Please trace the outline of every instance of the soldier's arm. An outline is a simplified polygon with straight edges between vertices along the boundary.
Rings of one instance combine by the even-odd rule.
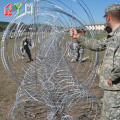
[[[107,39],[106,37],[102,39],[99,40],[85,37],[83,36],[79,36],[79,38],[78,38],[81,43],[86,47],[91,50],[96,51],[102,51],[106,49],[108,40]]]
[[[79,34],[78,34],[76,29],[72,28],[70,30],[70,36],[74,38],[75,39],[80,39],[78,41],[86,47],[94,51],[102,51],[106,49],[107,45],[107,38],[102,39],[100,40],[89,38],[83,36],[79,36]]]
[[[112,81],[118,80],[116,79],[120,78],[120,67],[118,66],[112,70],[110,78]],[[119,60],[119,62],[120,62],[120,61]]]
[[[113,63],[113,68],[111,72],[110,79],[113,81],[119,80],[117,79],[120,78],[120,46],[118,46],[116,47],[117,51],[115,51],[117,54],[116,53],[114,57],[113,60],[114,58]]]

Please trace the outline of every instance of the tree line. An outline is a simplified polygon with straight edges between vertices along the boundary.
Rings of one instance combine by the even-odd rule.
[[[9,23],[10,22],[6,22],[0,21],[0,31],[4,31],[8,25]]]

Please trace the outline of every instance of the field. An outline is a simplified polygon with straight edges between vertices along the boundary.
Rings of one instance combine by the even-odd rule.
[[[0,60],[0,120],[6,120],[9,112],[15,101],[16,97],[16,92],[18,87],[14,81],[12,80],[5,70],[2,64],[1,58]],[[102,100],[103,92],[103,90],[102,89],[98,87],[99,80],[99,76],[97,76],[93,85],[91,89],[91,92],[95,95]],[[99,39],[105,36],[104,32],[102,35],[102,33],[98,35],[98,39]],[[100,52],[100,60],[101,62],[104,52]],[[2,37],[2,33],[0,33],[0,41]]]

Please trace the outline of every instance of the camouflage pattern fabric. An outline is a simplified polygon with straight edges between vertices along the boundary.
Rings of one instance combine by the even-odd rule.
[[[120,120],[120,91],[111,91],[105,90],[104,93],[103,106],[101,119],[99,120]]]
[[[79,61],[84,62],[88,60],[90,58],[87,57],[83,58],[84,50],[78,43],[70,42],[69,45],[69,53],[68,54],[71,59],[72,59],[71,62]]]
[[[106,14],[107,13],[115,10],[120,10],[120,5],[116,3],[114,3],[112,4],[105,9]]]

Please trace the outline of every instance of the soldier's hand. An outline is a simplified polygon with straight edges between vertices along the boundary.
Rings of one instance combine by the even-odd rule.
[[[112,87],[113,85],[112,81],[109,77],[107,81],[109,86]]]
[[[74,38],[75,39],[77,39],[79,36],[76,29],[72,28],[70,30],[70,36]]]

